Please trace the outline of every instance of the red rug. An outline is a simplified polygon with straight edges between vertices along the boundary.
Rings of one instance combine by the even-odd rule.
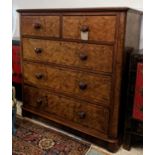
[[[17,118],[16,123],[17,121],[17,131],[15,137],[14,135],[12,141],[13,149],[12,147],[13,153],[11,154],[16,155],[85,155],[85,154],[88,150],[90,148],[90,144],[82,141],[77,140],[61,133],[51,129],[46,128],[40,125],[33,123],[30,121],[23,119]]]

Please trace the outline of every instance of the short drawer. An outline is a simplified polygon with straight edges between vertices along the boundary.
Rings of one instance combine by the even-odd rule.
[[[42,36],[45,36],[54,37],[58,38],[60,33],[59,30],[60,32],[60,17],[58,16],[22,16],[21,21],[21,34],[24,35]]]
[[[108,126],[109,114],[109,110],[105,108],[87,103],[85,102],[79,102],[71,98],[54,94],[51,94],[53,93],[41,89],[39,90],[35,88],[27,86],[24,86],[24,107],[31,109],[36,109],[39,113],[51,115],[51,120],[55,115],[55,118],[60,118],[67,122],[68,121],[78,124],[82,126],[103,132],[107,132]]]
[[[112,42],[115,40],[116,22],[116,17],[115,15],[111,16],[106,15],[102,16],[63,16],[63,38],[71,39],[75,39],[84,40],[82,39],[81,38],[81,32],[85,34],[88,33],[88,40],[97,41],[105,41]]]
[[[103,72],[107,72],[111,73],[112,71],[113,57],[113,46],[105,45],[85,44],[69,42],[62,42],[46,40],[23,38],[23,58],[36,61],[35,60],[44,62],[48,62],[58,64],[76,67],[92,70]]]
[[[66,69],[54,67],[49,67],[48,65],[44,65],[33,63],[24,63],[23,69],[24,73],[24,82],[38,86],[46,88],[50,88],[57,92],[67,93],[67,94],[76,96],[76,97],[88,100],[92,100],[98,102],[102,102],[99,104],[103,105],[104,100],[105,104],[109,104],[110,95],[111,89],[111,77],[109,76],[105,76],[97,75],[86,72],[77,71]]]

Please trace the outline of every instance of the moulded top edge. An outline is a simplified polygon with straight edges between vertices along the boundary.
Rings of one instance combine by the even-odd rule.
[[[65,12],[97,12],[112,11],[122,11],[126,12],[130,10],[138,13],[142,14],[142,11],[137,10],[126,7],[104,7],[100,8],[60,8],[48,9],[50,8],[46,9],[18,9],[17,12],[22,13],[54,13],[58,12],[56,13]]]

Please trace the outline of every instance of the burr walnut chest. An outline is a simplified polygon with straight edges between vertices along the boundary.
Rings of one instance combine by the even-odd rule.
[[[139,37],[141,12],[127,8],[95,8],[93,9],[31,9],[17,10],[20,14],[20,26],[21,40],[22,62],[23,84],[23,111],[31,113],[51,121],[91,136],[111,145],[114,145],[118,143],[119,133],[119,122],[121,115],[120,107],[121,109],[121,97],[123,76],[123,67],[126,47],[138,48],[139,44]]]

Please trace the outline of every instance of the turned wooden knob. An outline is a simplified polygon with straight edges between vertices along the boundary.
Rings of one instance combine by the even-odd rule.
[[[41,24],[39,23],[34,23],[33,26],[35,29],[40,29],[41,28]]]
[[[86,113],[82,111],[78,112],[78,115],[80,119],[84,119],[86,117]]]
[[[42,79],[43,78],[43,74],[41,73],[36,73],[35,76],[37,79]]]
[[[40,106],[41,106],[43,102],[41,98],[38,98],[36,101],[37,105]]]
[[[79,56],[81,60],[87,60],[88,56],[86,53],[80,53]]]
[[[85,90],[87,88],[87,84],[83,82],[79,82],[79,87],[81,90]]]
[[[88,32],[89,30],[89,26],[85,25],[82,25],[80,30],[83,32]]]
[[[42,52],[42,48],[34,48],[35,53],[39,54],[40,53]]]

